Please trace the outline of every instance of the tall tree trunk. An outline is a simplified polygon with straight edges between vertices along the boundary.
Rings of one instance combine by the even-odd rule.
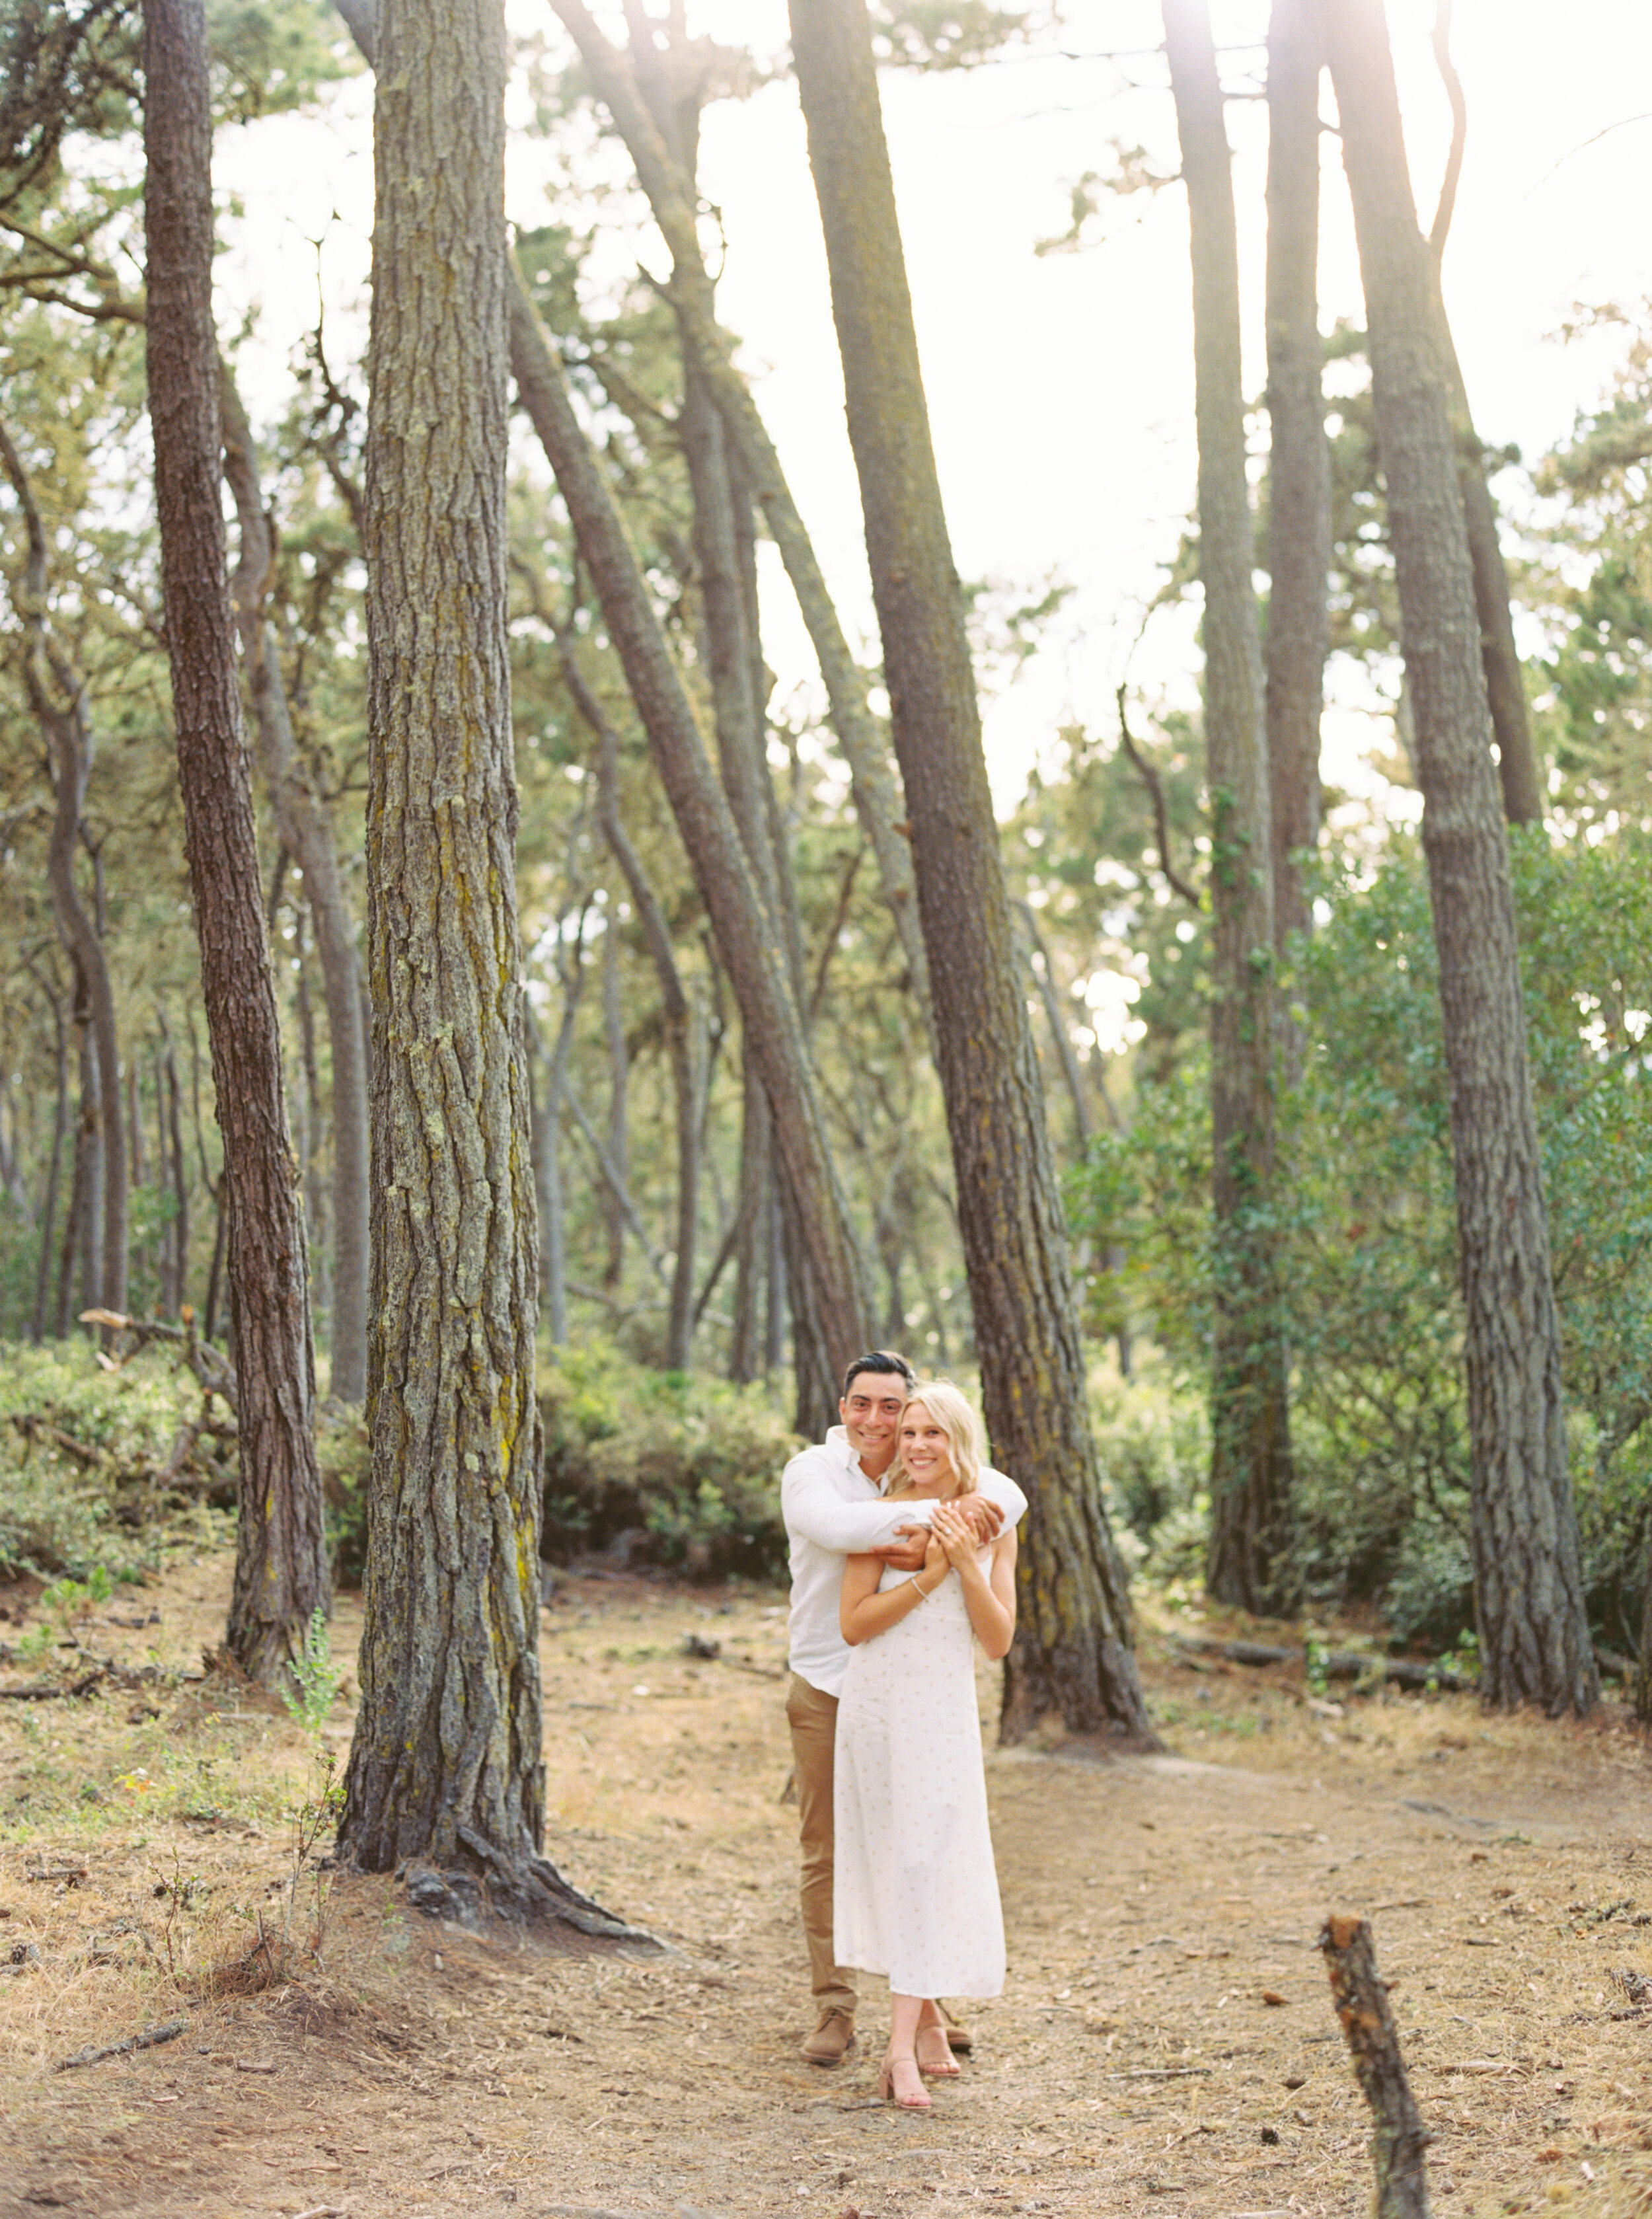
[[[863,1346],[865,1307],[858,1258],[819,1111],[799,1014],[789,988],[787,950],[774,942],[745,866],[742,845],[614,503],[574,412],[559,357],[539,321],[513,260],[507,261],[512,369],[520,399],[555,473],[676,822],[756,1057],[797,1206],[831,1364],[841,1371]],[[366,0],[340,0],[339,9],[369,62],[376,59],[376,17]]]
[[[1164,17],[1191,227],[1206,743],[1212,822],[1210,1081],[1214,1265],[1212,1377],[1211,1530],[1205,1577],[1214,1597],[1257,1613],[1272,1612],[1291,1600],[1287,1553],[1292,1481],[1285,1357],[1270,1218],[1274,1180],[1275,1000],[1272,840],[1245,451],[1236,232],[1229,150],[1207,0],[1164,0]]]
[[[538,1663],[540,1426],[533,1388],[537,1265],[513,846],[518,813],[511,736],[506,577],[507,418],[502,105],[506,62],[502,0],[388,0],[381,14],[364,542],[369,566],[368,966],[373,1014],[371,1140],[374,1213],[368,1405],[372,1458],[360,1712],[347,1774],[340,1843],[359,1866],[387,1871],[413,1858],[444,1871],[451,1905],[550,1913],[612,1927],[538,1855],[544,1815]]]
[[[217,351],[211,312],[211,129],[203,0],[146,0],[144,52],[148,371],[167,628],[186,838],[231,1214],[230,1269],[239,1388],[240,1497],[236,1572],[226,1644],[245,1671],[266,1684],[283,1679],[315,1612],[329,1604],[328,1563],[313,1432],[314,1383],[301,1203],[284,1110],[276,1004],[261,911],[255,825],[241,727],[220,505]]]
[[[1365,290],[1377,431],[1400,589],[1402,648],[1411,690],[1449,1081],[1463,1287],[1471,1455],[1472,1532],[1484,1698],[1500,1706],[1530,1700],[1552,1713],[1590,1709],[1599,1691],[1581,1588],[1578,1538],[1566,1458],[1559,1339],[1531,1095],[1505,826],[1493,769],[1476,609],[1426,246],[1417,223],[1381,0],[1320,0]]]
[[[1103,1730],[1140,1743],[1152,1739],[1133,1656],[1126,1578],[1108,1526],[1086,1403],[1085,1373],[1035,1054],[997,842],[960,591],[936,475],[864,0],[792,0],[793,50],[822,219],[897,748],[904,780],[988,1426],[996,1458],[1024,1484],[1033,1504],[1021,1561],[1019,1625],[1005,1673],[1003,1731],[1019,1737],[1043,1713],[1058,1712],[1072,1731]]]
[[[31,706],[46,742],[55,805],[47,861],[47,875],[59,933],[84,985],[98,1063],[102,1169],[101,1256],[90,1306],[124,1313],[127,1302],[128,1210],[127,1168],[121,1119],[119,1046],[113,991],[99,918],[86,911],[74,881],[74,859],[80,840],[95,743],[82,680],[53,643],[47,613],[47,541],[39,510],[20,457],[5,428],[0,425],[0,463],[22,509],[26,534],[25,574],[14,595],[25,643],[24,679]]]
[[[312,789],[296,748],[275,634],[263,611],[273,570],[273,538],[260,488],[258,457],[243,406],[227,364],[220,364],[225,476],[236,505],[240,553],[231,585],[253,706],[259,759],[282,841],[302,873],[323,978],[330,1052],[333,1168],[330,1393],[338,1400],[359,1403],[365,1394],[369,1211],[366,1053],[354,921],[344,889],[332,827],[326,806]]]
[[[1269,27],[1267,90],[1270,134],[1267,188],[1266,332],[1270,450],[1267,561],[1270,585],[1265,644],[1265,732],[1270,803],[1275,941],[1282,953],[1290,935],[1308,930],[1313,918],[1296,856],[1317,846],[1320,827],[1320,745],[1324,668],[1328,649],[1327,578],[1331,548],[1330,453],[1325,429],[1317,291],[1320,57],[1312,0],[1274,0]]]

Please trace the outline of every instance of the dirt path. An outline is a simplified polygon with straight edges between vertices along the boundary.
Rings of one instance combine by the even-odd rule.
[[[1236,2219],[1364,2212],[1370,2203],[1366,2125],[1313,1940],[1328,1907],[1371,1914],[1432,2149],[1437,2211],[1652,2211],[1652,2025],[1616,1974],[1652,1975],[1652,1806],[1644,1747],[1623,1730],[1487,1721],[1459,1698],[1318,1704],[1272,1675],[1178,1665],[1161,1630],[1146,1642],[1146,1669],[1173,1756],[1108,1762],[1071,1744],[991,1755],[988,1766],[1012,1965],[1005,1998],[975,2011],[977,2058],[922,2118],[879,2106],[872,2091],[884,2007],[869,1997],[862,2050],[834,2075],[796,2060],[805,2024],[781,1694],[781,1598],[596,1577],[566,1581],[543,1617],[551,1850],[575,1881],[664,1939],[669,1953],[626,1956],[480,1941],[413,1914],[388,1881],[340,1884],[329,1902],[319,1970],[269,1992],[201,1998],[201,1974],[239,1957],[289,1900],[289,1807],[302,1796],[315,1738],[219,1681],[71,1702],[0,1702],[0,1953],[22,1961],[0,1985],[0,2213],[396,2219],[476,2215],[797,2215],[803,2219],[1028,2212]],[[159,1622],[85,1628],[90,1648],[194,1665],[221,1621],[226,1562],[180,1569],[138,1600]],[[186,2030],[164,2045],[66,2073],[50,2069],[70,2053],[182,2015]],[[341,1700],[324,1734],[339,1750],[350,1730]],[[715,1659],[685,1655],[686,1634],[721,1644]],[[346,1607],[334,1644],[346,1654],[357,1631]],[[83,1863],[84,1879],[29,1877]]]

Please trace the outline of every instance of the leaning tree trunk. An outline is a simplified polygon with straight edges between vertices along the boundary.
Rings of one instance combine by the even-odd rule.
[[[1206,1583],[1216,1599],[1263,1613],[1289,1603],[1289,1520],[1292,1480],[1285,1353],[1271,1222],[1276,1063],[1272,841],[1245,440],[1237,249],[1230,156],[1207,0],[1164,0],[1164,16],[1191,226],[1197,431],[1200,569],[1204,594],[1205,722],[1211,826],[1212,977],[1210,1075],[1214,1240],[1211,1512]]]
[[[241,543],[232,590],[252,698],[261,767],[270,792],[281,840],[302,874],[323,975],[330,1054],[333,1157],[332,1189],[333,1230],[330,1393],[339,1400],[359,1403],[365,1393],[368,1261],[368,1161],[366,1050],[355,929],[344,888],[332,823],[300,762],[273,629],[263,612],[275,556],[271,531],[261,494],[258,452],[243,407],[227,364],[220,366],[225,477],[235,502]]]
[[[1400,590],[1402,647],[1412,698],[1451,1110],[1471,1446],[1472,1536],[1484,1699],[1505,1707],[1530,1700],[1552,1713],[1590,1709],[1599,1691],[1581,1588],[1579,1544],[1566,1458],[1559,1339],[1529,1068],[1505,824],[1493,768],[1475,596],[1425,243],[1418,227],[1381,0],[1320,0],[1337,98],[1366,299],[1376,423]]]
[[[822,220],[898,756],[903,774],[986,1413],[995,1454],[1027,1489],[1032,1503],[1020,1575],[1021,1619],[1005,1673],[1004,1731],[1023,1735],[1041,1713],[1059,1712],[1071,1730],[1105,1730],[1141,1743],[1152,1738],[1133,1656],[1126,1581],[1107,1522],[1085,1399],[1085,1373],[1035,1051],[1002,867],[960,593],[935,469],[864,0],[792,0],[793,48]]]
[[[801,1021],[792,991],[790,955],[782,933],[755,889],[740,835],[666,643],[615,504],[575,416],[561,364],[512,264],[512,361],[519,393],[554,471],[683,842],[771,1108],[778,1154],[789,1178],[833,1367],[841,1374],[864,1341],[860,1270],[818,1103]]]
[[[1317,291],[1320,56],[1311,0],[1274,0],[1269,30],[1267,95],[1270,130],[1267,190],[1266,336],[1270,444],[1266,561],[1270,581],[1265,646],[1265,729],[1270,803],[1275,944],[1282,953],[1290,935],[1308,930],[1312,918],[1298,856],[1317,847],[1320,825],[1320,741],[1324,670],[1328,648],[1327,577],[1331,549],[1330,451],[1325,427]],[[1301,1041],[1287,1039],[1295,1062]]]
[[[286,1122],[276,1007],[262,912],[254,817],[240,720],[220,504],[217,349],[211,310],[210,112],[203,0],[145,0],[148,373],[167,627],[185,831],[230,1207],[230,1266],[239,1392],[240,1498],[236,1573],[226,1645],[244,1670],[265,1683],[281,1680],[329,1591],[321,1495],[313,1436],[314,1384],[301,1198]]]
[[[819,665],[831,724],[850,771],[852,801],[872,851],[927,1030],[933,1032],[927,956],[915,908],[912,861],[899,830],[900,816],[884,735],[870,706],[867,680],[848,644],[809,535],[749,388],[732,359],[732,342],[716,320],[713,283],[699,239],[696,189],[655,112],[643,99],[629,59],[606,38],[582,0],[552,0],[629,151],[674,263],[669,295],[685,343],[723,419],[742,482],[761,508],[783,562]]]

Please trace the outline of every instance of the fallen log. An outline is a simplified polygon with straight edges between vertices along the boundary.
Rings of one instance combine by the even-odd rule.
[[[1479,1682],[1444,1663],[1421,1664],[1413,1661],[1388,1658],[1362,1651],[1325,1651],[1312,1661],[1327,1681],[1381,1680],[1410,1688],[1472,1691]],[[1178,1647],[1253,1668],[1293,1663],[1308,1665],[1308,1651],[1298,1647],[1219,1639],[1175,1632],[1170,1638]]]
[[[1431,2219],[1424,2152],[1432,2138],[1423,2126],[1404,2069],[1385,1985],[1377,1975],[1369,1924],[1350,1915],[1330,1915],[1318,1941],[1328,1967],[1333,2003],[1351,2054],[1358,2082],[1374,2116],[1372,2149],[1376,2174],[1375,2219]]]

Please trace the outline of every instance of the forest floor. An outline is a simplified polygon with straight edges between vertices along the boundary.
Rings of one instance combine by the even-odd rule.
[[[390,1880],[295,1874],[293,1812],[315,1789],[317,1753],[347,1746],[351,1685],[315,1732],[200,1662],[222,1627],[230,1560],[203,1555],[102,1607],[78,1632],[95,1654],[173,1669],[140,1688],[0,1705],[0,2216],[310,2215],[310,2219],[620,2219],[655,2213],[689,2219],[950,2219],[960,2213],[1267,2219],[1370,2210],[1369,2133],[1314,1942],[1327,1909],[1369,1916],[1425,2123],[1437,2213],[1652,2212],[1652,2015],[1630,1973],[1652,1978],[1652,1774],[1646,1745],[1614,1711],[1586,1727],[1482,1717],[1469,1698],[1428,1694],[1329,1702],[1287,1672],[1183,1662],[1172,1637],[1203,1622],[1144,1601],[1143,1667],[1169,1754],[1115,1760],[1058,1736],[986,1760],[1011,1961],[1005,1996],[970,2010],[978,2048],[927,2116],[895,2112],[873,2094],[885,2006],[866,1998],[860,2048],[835,2073],[798,2058],[807,2025],[783,1701],[784,1596],[748,1585],[710,1590],[628,1576],[564,1576],[543,1614],[550,1851],[574,1881],[668,1945],[651,1953],[468,1934],[413,1912]],[[236,1992],[257,1924],[306,1944],[320,1915],[319,1949],[277,1986]],[[182,2018],[175,2039],[65,2071],[72,2054]],[[360,1602],[343,1600],[334,1653],[353,1656]],[[983,1718],[993,1717],[997,1675],[981,1668]],[[0,1688],[32,1676],[14,1655]]]

